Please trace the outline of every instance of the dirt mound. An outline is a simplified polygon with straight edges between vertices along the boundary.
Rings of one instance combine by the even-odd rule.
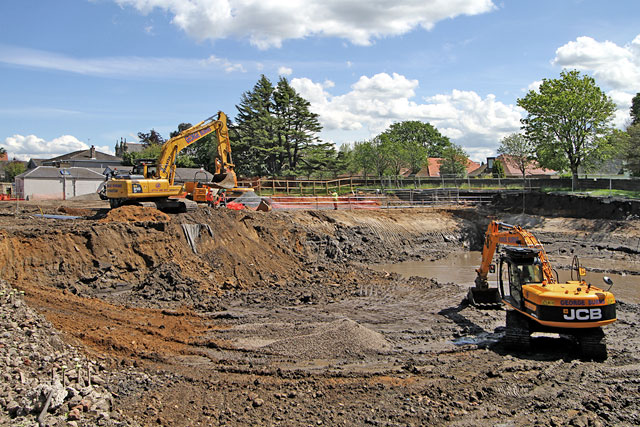
[[[362,326],[350,319],[340,319],[332,322],[325,323],[301,325],[292,332],[296,335],[289,338],[278,340],[262,348],[269,351],[283,355],[307,359],[332,358],[362,356],[390,351],[391,346],[381,334]]]
[[[135,206],[124,206],[110,210],[105,217],[98,222],[136,222],[140,221],[159,222],[169,222],[172,218],[167,214],[162,212],[154,208]]]

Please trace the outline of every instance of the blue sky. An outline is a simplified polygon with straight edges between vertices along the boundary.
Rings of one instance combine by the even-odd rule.
[[[467,0],[399,0],[394,2],[349,0],[259,0],[6,0],[0,3],[0,144],[16,159],[46,158],[95,145],[101,151],[113,153],[115,142],[122,137],[135,142],[137,132],[155,129],[165,137],[182,122],[198,122],[222,110],[233,120],[242,93],[251,89],[263,73],[274,83],[283,75],[309,101],[324,127],[321,139],[339,144],[371,138],[395,121],[420,120],[431,123],[465,149],[477,161],[494,154],[502,137],[518,130],[523,112],[515,103],[544,78],[557,78],[562,68],[576,68],[596,78],[596,82],[620,107],[614,123],[621,128],[627,119],[631,99],[640,89],[640,1],[634,0],[604,2],[593,0],[517,1]]]

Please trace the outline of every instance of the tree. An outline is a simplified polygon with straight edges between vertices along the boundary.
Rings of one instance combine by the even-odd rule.
[[[322,162],[328,163],[335,154],[335,150],[317,149],[312,147],[323,146],[316,135],[321,129],[317,114],[310,112],[310,103],[299,95],[283,76],[275,88],[263,74],[252,90],[244,93],[237,107],[238,111],[235,128],[238,139],[233,147],[238,170],[250,175],[269,175],[294,174],[304,170],[307,174],[309,161],[303,168],[300,163],[306,155],[317,157],[323,153],[327,156]]]
[[[626,146],[627,167],[633,176],[640,176],[640,123],[628,127],[625,136],[624,134]]]
[[[162,147],[163,146],[155,144],[156,145],[151,145],[145,148],[139,152],[127,152],[123,153],[123,165],[128,166],[133,166],[138,159],[157,159],[160,155]]]
[[[391,157],[392,159],[392,148],[390,139],[381,133],[370,141],[371,145],[370,159],[373,170],[380,178],[385,175],[385,174],[392,165]]]
[[[275,110],[277,139],[280,153],[279,163],[285,168],[291,171],[295,171],[301,159],[314,144],[319,143],[319,138],[315,135],[322,130],[317,114],[310,111],[310,103],[299,95],[285,77],[280,77],[273,97]],[[313,151],[316,156],[324,152],[327,157],[323,160],[328,162],[335,154],[335,149],[327,151],[314,149]]]
[[[632,105],[630,109],[631,121],[632,119],[631,125],[636,125],[640,124],[640,93],[637,93],[632,100]]]
[[[450,146],[443,149],[441,161],[439,161],[440,167],[440,175],[445,176],[450,175],[458,177],[462,177],[466,175],[467,165],[469,161],[466,152],[459,146],[455,144],[451,144]]]
[[[162,145],[165,141],[163,137],[159,133],[152,128],[148,133],[142,132],[138,132],[138,137],[141,143],[143,143],[146,147],[154,145]]]
[[[497,159],[494,162],[492,174],[494,178],[504,178],[505,176],[505,172],[504,167],[501,161]]]
[[[384,133],[391,141],[397,149],[397,154],[396,159],[401,161],[404,166],[408,166],[413,174],[417,174],[426,163],[428,157],[441,157],[443,149],[451,145],[451,143],[448,138],[440,134],[439,131],[430,124],[418,121],[405,121],[392,124]]]
[[[353,160],[355,167],[356,171],[362,171],[365,178],[371,173],[375,172],[373,165],[373,160],[374,150],[373,145],[371,141],[360,141],[354,143],[353,154]]]
[[[578,169],[581,165],[587,166],[603,159],[606,155],[607,136],[613,131],[610,123],[615,110],[615,104],[595,83],[594,79],[588,76],[582,76],[578,70],[562,71],[559,79],[544,79],[539,88],[539,92],[529,91],[524,98],[518,99],[517,104],[527,111],[527,117],[522,120],[526,138],[536,145],[536,155],[541,166],[552,169],[571,171],[573,188],[577,187]]]
[[[20,174],[26,171],[26,167],[24,163],[16,160],[13,160],[6,165],[4,169],[5,173],[5,178],[6,182],[13,182],[15,177]]]
[[[498,149],[498,154],[505,156],[504,161],[517,168],[521,173],[524,180],[526,171],[535,161],[534,159],[535,153],[535,146],[526,138],[522,134],[514,133],[503,138]]]

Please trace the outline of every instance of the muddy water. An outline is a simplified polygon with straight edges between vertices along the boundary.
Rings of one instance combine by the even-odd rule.
[[[371,266],[374,270],[392,272],[400,274],[407,277],[414,276],[432,278],[441,283],[453,283],[472,286],[476,276],[475,270],[481,263],[481,253],[477,251],[462,251],[449,254],[447,257],[434,261],[410,261],[393,264],[380,264]],[[593,272],[588,271],[585,281],[607,290],[608,286],[604,284],[602,279],[605,275],[610,277],[615,285],[610,289],[618,299],[630,303],[640,303],[640,275],[620,274]],[[611,260],[593,259],[582,258],[580,261],[583,266],[596,268],[635,271],[640,271],[640,265],[626,262],[616,266],[613,265]],[[551,260],[552,264],[571,266],[571,258],[560,257]],[[560,281],[565,281],[571,279],[570,272],[566,269],[557,268]],[[495,287],[495,282],[490,281],[495,275],[489,275],[490,283]]]

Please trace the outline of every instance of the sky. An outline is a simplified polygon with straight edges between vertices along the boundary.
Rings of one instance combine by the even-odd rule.
[[[495,154],[502,138],[520,130],[520,119],[527,115],[516,103],[544,79],[558,78],[562,69],[576,69],[595,78],[596,84],[610,96],[618,107],[613,124],[622,129],[628,121],[632,96],[640,91],[640,0],[540,0],[536,1],[456,0],[196,0],[3,0],[0,4],[0,146],[16,159],[47,158],[94,146],[100,151],[113,154],[117,140],[137,141],[137,133],[155,129],[166,137],[182,123],[198,123],[222,110],[233,120],[243,93],[251,90],[263,73],[275,84],[283,76],[308,101],[323,127],[320,139],[339,145],[372,138],[393,123],[408,120],[427,121],[465,150],[472,160],[481,161]]]

